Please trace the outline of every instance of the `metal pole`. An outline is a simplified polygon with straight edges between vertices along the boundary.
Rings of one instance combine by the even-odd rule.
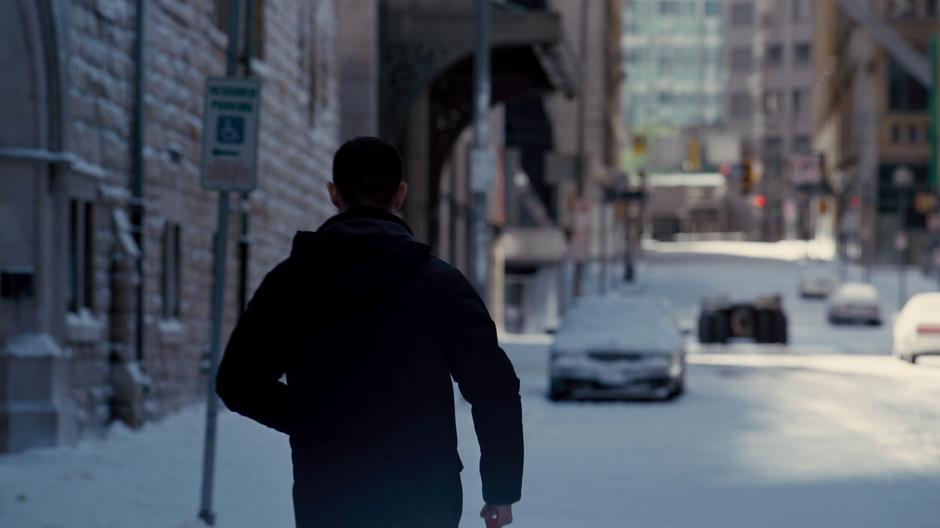
[[[145,47],[147,0],[136,0],[137,13],[135,24],[136,40],[134,49],[136,66],[134,88],[134,106],[131,163],[131,186],[130,213],[134,239],[139,247],[135,266],[138,279],[135,288],[136,299],[135,312],[135,353],[137,361],[142,361],[144,357],[144,308],[145,284],[144,261],[145,257],[144,230],[144,176],[145,168],[144,157],[145,135],[145,118],[144,106],[146,82]]]
[[[903,236],[904,244],[897,244],[898,260],[898,312],[902,309],[907,299],[906,288],[906,256],[908,247],[906,217],[907,219],[907,195],[906,188],[898,188],[899,198],[898,221],[899,228],[897,236]]]
[[[471,252],[472,278],[474,285],[484,300],[488,300],[489,274],[489,237],[487,222],[487,188],[493,168],[489,151],[489,139],[488,120],[491,92],[489,34],[489,0],[476,0],[475,11],[474,90],[474,133],[473,155],[471,157],[472,219],[472,235]]]
[[[608,276],[608,235],[606,198],[603,198],[600,203],[599,211],[600,223],[599,229],[600,231],[600,242],[601,246],[600,251],[600,282],[599,289],[601,294],[606,294],[608,290],[608,286],[607,282]]]
[[[219,191],[217,227],[214,249],[214,275],[212,291],[211,334],[209,357],[209,374],[207,396],[207,413],[204,450],[204,457],[199,518],[211,527],[215,524],[215,515],[212,509],[212,500],[217,430],[218,399],[215,393],[215,380],[220,354],[224,301],[229,210],[229,196],[227,191]],[[235,78],[238,72],[238,44],[240,21],[241,0],[228,0],[228,41],[226,75]]]
[[[577,111],[577,147],[576,178],[578,205],[585,198],[585,169],[584,165],[585,149],[585,106],[586,94],[587,26],[587,20],[589,5],[588,0],[582,0],[580,6],[579,35],[579,70],[578,75],[580,84]],[[574,296],[578,297],[583,293],[584,259],[585,255],[581,255],[581,258],[575,258],[574,281]],[[579,224],[577,218],[580,214],[580,207],[576,207],[574,218],[575,225]],[[590,244],[583,244],[589,254]],[[585,233],[575,233],[580,236],[585,236]]]
[[[940,80],[940,37],[936,33],[930,39],[930,61],[932,77],[932,81],[930,92],[930,119],[929,138],[931,146],[930,167],[930,191],[935,192],[940,191],[940,88],[938,84]],[[940,233],[934,232],[934,252],[940,251]],[[934,266],[937,268],[938,288],[940,288],[940,268],[934,255],[931,255]],[[933,214],[940,214],[939,210]]]
[[[245,312],[249,298],[248,291],[251,242],[250,237],[250,192],[241,193],[239,206],[241,223],[241,231],[238,243],[238,257],[239,261],[238,288],[239,315]],[[254,53],[255,9],[255,1],[247,1],[245,9],[245,36],[243,72],[246,78],[252,77],[251,61]]]

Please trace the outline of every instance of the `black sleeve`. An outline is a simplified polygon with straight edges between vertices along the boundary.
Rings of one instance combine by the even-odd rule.
[[[249,303],[231,335],[216,377],[216,392],[229,409],[286,434],[290,432],[287,387],[280,379],[285,372],[285,358],[283,326],[279,324],[283,319],[285,300],[288,290],[279,276],[283,274],[283,264],[267,275]]]
[[[463,276],[458,277],[454,339],[449,360],[452,375],[465,399],[471,404],[473,421],[481,451],[480,468],[484,500],[489,504],[511,504],[520,501],[524,454],[521,406],[519,390],[520,384],[510,360],[498,344],[495,326],[481,298]]]

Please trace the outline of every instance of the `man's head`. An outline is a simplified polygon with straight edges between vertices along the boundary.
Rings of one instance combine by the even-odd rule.
[[[397,149],[388,142],[376,137],[358,137],[344,143],[334,156],[333,167],[333,181],[328,184],[328,188],[332,202],[340,211],[359,206],[375,207],[393,212],[401,208],[407,191],[407,186],[402,177],[402,159]]]

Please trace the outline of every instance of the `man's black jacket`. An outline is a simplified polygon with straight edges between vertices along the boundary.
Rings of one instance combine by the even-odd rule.
[[[456,479],[462,466],[457,453],[453,379],[471,408],[481,452],[480,468],[485,502],[506,505],[520,500],[523,453],[519,383],[509,359],[497,344],[495,326],[478,294],[459,271],[429,254],[428,247],[415,241],[407,225],[392,214],[363,207],[335,216],[314,232],[297,232],[290,257],[272,270],[264,279],[233,332],[217,375],[217,392],[229,409],[290,435],[294,463],[295,501],[307,501],[364,507],[432,491]]]

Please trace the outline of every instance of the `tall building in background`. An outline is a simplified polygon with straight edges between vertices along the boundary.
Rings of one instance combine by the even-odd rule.
[[[745,160],[760,179],[756,187],[744,190],[763,193],[768,199],[763,211],[760,230],[764,238],[777,239],[786,235],[785,220],[795,220],[795,216],[783,214],[786,209],[794,210],[791,167],[803,156],[812,155],[812,91],[814,80],[814,59],[813,46],[815,9],[812,0],[724,0],[724,25],[723,62],[725,66],[723,111],[727,130],[740,139]]]
[[[819,0],[816,4],[818,23],[816,35],[815,147],[824,154],[827,175],[839,198],[840,232],[853,248],[861,247],[865,260],[887,262],[896,259],[895,236],[901,224],[910,235],[909,249],[912,262],[919,262],[931,243],[926,227],[926,217],[931,205],[928,171],[930,159],[929,117],[929,37],[938,34],[938,0],[864,0],[848,6],[837,0]],[[907,167],[913,174],[912,188],[903,196],[894,185],[894,172],[901,167]],[[902,195],[906,201],[907,217],[898,219]]]
[[[722,82],[723,0],[630,0],[624,10],[622,46],[627,76],[623,88],[626,95],[624,110],[626,121],[631,130],[656,125],[665,125],[680,129],[688,127],[719,124],[723,116]]]

